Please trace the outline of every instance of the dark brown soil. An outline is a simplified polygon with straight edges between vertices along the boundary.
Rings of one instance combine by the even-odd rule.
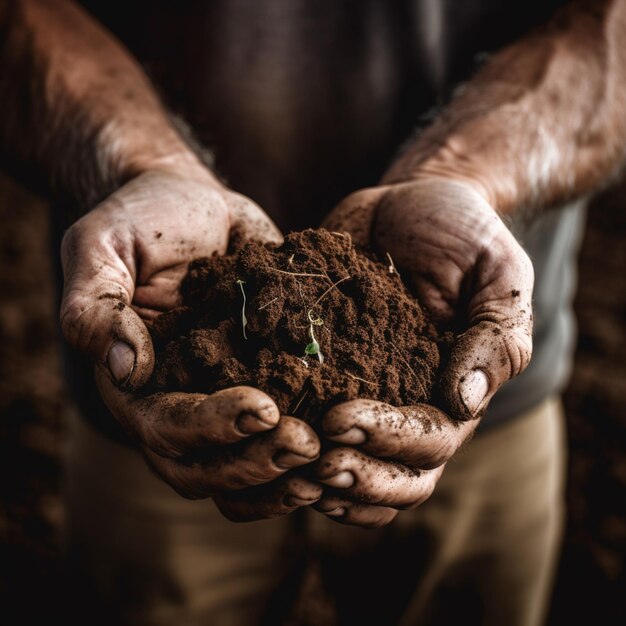
[[[281,411],[312,421],[335,403],[359,397],[377,399],[399,406],[429,401],[435,377],[441,362],[437,335],[416,299],[408,292],[393,265],[384,264],[355,249],[349,236],[320,229],[289,234],[282,246],[249,243],[234,255],[200,259],[192,263],[181,289],[183,306],[161,316],[151,329],[155,343],[157,362],[152,383],[158,390],[213,391],[238,385],[252,385],[270,394]]]

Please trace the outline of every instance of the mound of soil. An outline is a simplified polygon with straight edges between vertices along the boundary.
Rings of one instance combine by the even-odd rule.
[[[209,393],[236,385],[252,385],[270,394],[282,412],[312,421],[334,404],[359,397],[382,400],[397,406],[429,401],[441,361],[440,348],[443,344],[416,299],[407,291],[393,264],[383,264],[365,251],[356,251],[349,236],[320,229],[289,234],[281,246],[248,242],[237,254],[194,260],[181,287],[183,305],[160,316],[151,329],[156,351],[156,365],[151,386],[157,390],[179,390]]]

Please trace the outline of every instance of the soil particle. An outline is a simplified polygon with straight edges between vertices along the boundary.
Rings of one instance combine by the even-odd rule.
[[[397,274],[388,272],[388,261],[380,262],[365,251],[357,251],[348,236],[317,229],[289,234],[282,245],[248,243],[236,254],[192,261],[181,288],[182,306],[160,316],[150,327],[156,350],[156,365],[151,384],[153,389],[209,393],[237,385],[251,385],[267,392],[276,402],[282,414],[290,411],[311,422],[336,403],[357,398],[371,398],[399,406],[431,401],[431,393],[447,341],[440,339],[415,298],[407,291]]]

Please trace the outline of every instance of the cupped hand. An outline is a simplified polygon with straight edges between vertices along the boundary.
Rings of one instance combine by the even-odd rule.
[[[149,379],[153,364],[152,344],[144,320],[149,320],[179,304],[179,285],[189,262],[194,258],[225,253],[231,233],[235,232],[239,238],[267,241],[281,241],[281,234],[260,208],[250,200],[225,188],[208,171],[199,166],[193,169],[148,171],[133,179],[71,226],[64,236],[61,252],[65,283],[61,311],[61,327],[69,343],[108,367],[116,382],[130,389],[137,389]]]
[[[308,425],[295,417],[281,416],[275,402],[259,389],[243,386],[230,388],[210,394],[170,392],[146,395],[121,391],[107,375],[99,375],[97,380],[100,391],[111,412],[121,421],[156,474],[181,495],[189,499],[212,497],[224,515],[234,521],[247,521],[283,515],[319,499],[322,489],[316,484],[287,471],[312,462],[319,456],[320,444],[318,437]]]
[[[146,322],[179,303],[179,284],[191,259],[225,253],[231,236],[238,240],[281,241],[281,235],[266,214],[249,199],[226,188],[201,166],[147,171],[133,179],[69,228],[62,242],[62,261],[65,280],[60,323],[69,343],[96,360],[96,381],[106,405],[141,451],[155,472],[179,493],[190,498],[213,496],[282,478],[268,499],[308,496],[318,488],[284,476],[288,469],[314,460],[319,453],[319,441],[311,429],[298,419],[281,416],[273,400],[258,390],[241,386],[211,395],[179,393],[144,394],[141,389],[153,371],[154,353]],[[223,506],[225,514],[244,519],[238,503]],[[294,509],[280,502],[280,512]]]
[[[388,253],[402,276],[436,323],[462,329],[453,344],[450,358],[438,384],[439,407],[422,406],[394,408],[357,401],[338,406],[323,420],[325,436],[359,448],[336,448],[324,454],[318,463],[318,477],[334,488],[316,506],[323,511],[335,510],[335,518],[343,522],[376,526],[388,523],[399,509],[417,505],[431,494],[445,463],[475,429],[491,398],[503,383],[519,374],[528,364],[532,350],[532,304],[533,270],[531,261],[485,198],[468,182],[433,177],[411,182],[362,190],[348,197],[329,216],[323,225],[330,230],[349,232],[356,242],[374,247],[383,256]],[[380,410],[388,417],[376,421],[370,416]],[[360,430],[346,434],[354,426]]]
[[[455,421],[434,407],[422,404],[397,408],[385,403],[372,400],[359,399],[340,404],[332,408],[322,420],[322,431],[325,437],[339,445],[323,454],[316,467],[317,478],[324,486],[323,497],[313,506],[339,522],[367,527],[380,527],[392,521],[400,510],[414,508],[426,500],[432,493],[443,471],[445,464],[469,437],[475,428],[476,421]]]

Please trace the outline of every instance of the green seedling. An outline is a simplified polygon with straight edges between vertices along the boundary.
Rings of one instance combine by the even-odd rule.
[[[246,302],[246,294],[243,286],[246,282],[240,279],[236,281],[239,284],[243,298],[243,302],[241,314],[242,325],[243,337],[247,340],[246,328],[247,324],[247,319],[245,314]]]
[[[307,314],[310,323],[308,331],[309,331],[310,342],[305,347],[305,354],[303,358],[307,356],[317,356],[320,363],[323,364],[324,358],[317,340],[314,333],[314,326],[319,326],[323,325],[323,321],[319,316],[314,318],[310,309]]]

